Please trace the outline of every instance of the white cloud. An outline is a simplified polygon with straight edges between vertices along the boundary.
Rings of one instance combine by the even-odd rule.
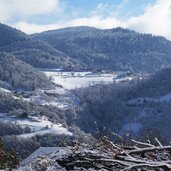
[[[77,26],[87,26],[100,28],[105,29],[122,26],[123,28],[124,26],[124,24],[120,21],[114,18],[109,18],[111,17],[105,18],[104,18],[101,16],[91,16],[93,17],[83,18],[79,18],[72,20],[68,22],[55,24],[41,25],[37,24],[33,24],[25,22],[19,22],[14,25],[13,26],[29,34],[40,32],[48,30],[58,29],[61,28]]]
[[[24,32],[29,34],[42,32],[43,31],[49,30],[62,28],[63,27],[57,24],[52,24],[42,25],[31,23],[26,22],[22,21],[24,22],[19,22],[13,25],[15,27],[19,29],[20,30],[24,31]]]
[[[127,27],[131,28],[140,32],[149,33],[151,33],[157,35],[161,35],[171,39],[171,1],[169,0],[158,0],[156,4],[148,7],[143,15],[137,17],[133,17],[128,20],[127,23]]]
[[[92,16],[94,17],[83,18],[79,18],[72,21],[67,24],[70,26],[83,26],[81,25],[85,26],[88,25],[88,26],[100,28],[104,29],[107,28],[105,29],[121,26],[123,26],[123,23],[119,20],[118,20],[114,17],[105,17],[105,18],[102,16]]]
[[[6,22],[9,20],[15,19],[17,17],[22,18],[26,18],[32,16],[45,14],[54,12],[55,11],[57,12],[61,10],[59,0],[0,0],[0,13],[1,11],[0,17],[0,21],[2,22]]]
[[[113,11],[112,10],[110,15],[104,17],[104,16],[99,14],[95,14],[89,17],[81,18],[77,18],[69,21],[59,22],[55,24],[47,25],[42,25],[32,24],[24,22],[16,23],[15,26],[20,29],[28,33],[40,32],[45,30],[61,28],[73,26],[91,26],[104,29],[104,28],[108,28],[119,27],[119,26],[128,28],[144,33],[150,33],[156,35],[161,35],[166,37],[170,39],[171,41],[171,0],[157,0],[155,4],[151,5],[150,5],[145,9],[144,14],[140,15],[136,17],[130,17],[129,19],[125,20],[118,20]],[[97,7],[98,11],[99,9],[103,11],[103,7],[106,8],[107,6],[103,4],[99,4]],[[128,1],[124,1],[125,3]]]

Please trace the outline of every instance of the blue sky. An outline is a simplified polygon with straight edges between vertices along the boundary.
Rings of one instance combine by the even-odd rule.
[[[0,9],[1,13],[0,18],[0,22],[5,23],[12,26],[17,28],[29,34],[48,30],[61,28],[75,26],[90,26],[99,28],[103,29],[107,29],[117,27],[122,27],[127,28],[143,33],[150,33],[156,35],[161,35],[171,39],[171,0],[0,0]]]
[[[130,0],[126,1],[118,0],[88,0],[90,1],[82,0],[67,0],[66,2],[68,7],[72,7],[79,8],[86,12],[90,12],[96,8],[100,3],[105,4],[110,4],[108,5],[113,6],[113,10],[122,4],[123,4],[123,7],[121,13],[125,12],[126,13],[130,13],[130,15],[134,15],[134,16],[142,14],[147,5],[152,4],[156,2],[156,0]]]

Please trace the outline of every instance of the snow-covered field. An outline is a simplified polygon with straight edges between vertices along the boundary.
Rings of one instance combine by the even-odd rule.
[[[52,77],[54,82],[61,85],[66,89],[72,89],[84,87],[101,83],[106,84],[113,82],[114,78],[116,78],[117,75],[115,74],[101,74],[89,72],[68,72],[48,71],[43,72],[49,77]]]
[[[61,126],[63,125],[59,124],[55,124],[48,120],[49,119],[44,116],[42,117],[31,117],[24,119],[19,118],[14,116],[10,116],[9,114],[4,113],[0,113],[0,120],[4,122],[10,122],[17,125],[21,126],[23,128],[27,127],[27,126],[31,128],[31,133],[29,133],[18,135],[18,137],[23,138],[28,138],[37,135],[44,135],[50,133],[59,135],[63,134],[72,136],[71,135],[73,134],[67,130],[68,129]]]

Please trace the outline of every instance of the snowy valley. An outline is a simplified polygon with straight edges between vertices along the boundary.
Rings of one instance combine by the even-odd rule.
[[[171,140],[171,68],[171,41],[163,37],[149,34],[143,34],[124,28],[101,29],[83,26],[60,29],[29,35],[21,31],[6,25],[0,23],[0,170],[8,168],[9,170],[22,171],[93,170],[115,171],[114,170],[130,171],[142,169],[156,171],[155,168],[161,171],[170,170],[171,150],[169,144]],[[28,161],[24,164],[22,161]]]
[[[50,106],[59,108],[61,110],[66,110],[73,106],[80,105],[76,102],[77,100],[72,91],[73,90],[78,88],[82,88],[96,85],[97,84],[110,84],[115,81],[117,82],[129,79],[133,79],[133,76],[121,76],[124,74],[114,73],[104,73],[82,72],[66,72],[56,71],[52,70],[43,72],[56,84],[52,89],[37,89],[33,91],[29,92],[21,91],[11,91],[3,88],[2,87],[0,91],[4,92],[8,94],[12,95],[13,98],[17,100],[21,100],[26,102],[41,106]],[[57,123],[45,116],[38,115],[33,113],[31,115],[26,113],[22,113],[21,116],[17,116],[5,113],[0,113],[0,121],[9,123],[21,126],[23,129],[27,129],[27,133],[22,133],[21,135],[17,135],[18,138],[28,138],[33,137],[37,135],[54,134],[60,135],[61,134],[72,136],[72,133],[67,130],[67,128],[64,128],[61,123]]]

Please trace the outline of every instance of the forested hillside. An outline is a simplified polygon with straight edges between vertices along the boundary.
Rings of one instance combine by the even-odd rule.
[[[40,41],[32,40],[32,38],[24,33],[20,31],[6,25],[0,24],[0,51],[2,52],[13,53],[13,55],[27,63],[28,63],[35,67],[51,68],[66,67],[71,66],[76,64],[76,62],[63,53],[57,50],[51,46],[46,43]]]
[[[76,122],[79,127],[86,132],[91,133],[96,136],[108,136],[112,138],[115,137],[113,133],[117,133],[123,135],[127,132],[131,132],[131,136],[140,137],[157,136],[166,137],[170,139],[170,133],[171,129],[170,126],[171,118],[170,114],[171,94],[171,69],[166,69],[153,75],[149,79],[145,78],[143,80],[137,79],[129,82],[115,83],[108,85],[102,85],[92,86],[91,88],[81,89],[76,92],[80,100],[80,108]]]
[[[74,59],[77,59],[80,63],[85,64],[89,67],[94,68],[98,68],[116,70],[126,70],[146,72],[153,72],[159,70],[163,68],[171,67],[171,42],[163,37],[154,36],[149,34],[141,34],[127,29],[119,28],[112,29],[106,30],[101,30],[93,28],[85,27],[75,27],[73,28],[69,28],[58,30],[49,31],[38,34],[31,35],[36,39],[45,41],[50,44],[55,48],[65,53]]]
[[[103,30],[87,27],[81,27],[69,28],[45,32],[28,36],[22,32],[2,24],[0,26],[0,35],[1,39],[0,44],[0,51],[11,53],[25,62],[35,67],[42,68],[58,68],[60,67],[77,69],[81,67],[84,67],[92,69],[98,69],[96,68],[115,70],[128,70],[138,72],[154,72],[164,68],[168,68],[171,67],[171,42],[164,38],[147,34],[141,34],[127,29],[119,28]]]
[[[23,41],[29,39],[29,37],[24,33],[14,28],[12,28],[6,25],[2,24],[0,24],[0,44],[1,48],[3,46],[9,45],[11,43],[19,41]]]
[[[32,90],[36,89],[37,88],[41,88],[49,86],[51,84],[46,76],[39,72],[28,64],[20,60],[9,54],[5,53],[0,53],[0,87],[3,87],[13,89]]]
[[[0,86],[10,89],[25,90],[32,90],[36,88],[40,88],[49,86],[51,84],[46,76],[41,73],[37,70],[32,67],[41,68],[58,68],[72,66],[76,64],[73,59],[72,61],[68,56],[49,45],[43,42],[34,40],[29,36],[22,32],[18,30],[3,24],[0,24],[0,82]]]

